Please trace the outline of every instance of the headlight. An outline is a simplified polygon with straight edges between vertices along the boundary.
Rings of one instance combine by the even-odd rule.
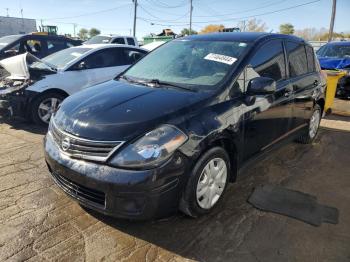
[[[162,164],[171,156],[174,151],[178,148],[187,140],[187,136],[180,130],[173,126],[167,125],[163,125],[148,133],[134,143],[129,145],[120,152],[112,159],[110,163],[115,166],[121,167],[134,168],[142,168],[146,169],[156,167]]]

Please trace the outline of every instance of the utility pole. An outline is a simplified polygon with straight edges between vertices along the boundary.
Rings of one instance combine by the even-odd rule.
[[[75,23],[73,23],[73,29],[74,35],[73,33],[74,37],[76,37],[76,30],[77,24]]]
[[[9,16],[9,8],[6,8],[7,16],[8,18]]]
[[[193,34],[192,33],[192,16],[193,8],[192,1],[194,0],[190,0],[190,20],[189,31],[189,35]]]
[[[334,24],[336,12],[336,0],[333,0],[332,9],[332,11],[331,18],[329,31],[328,42],[332,41],[333,35]]]
[[[137,11],[137,0],[133,0],[134,4],[134,16],[133,31],[133,35],[135,38],[136,34],[136,27]]]

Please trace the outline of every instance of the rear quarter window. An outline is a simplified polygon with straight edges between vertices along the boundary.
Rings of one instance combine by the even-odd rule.
[[[308,67],[308,72],[314,72],[315,70],[315,57],[313,48],[309,46],[306,46],[307,61]]]

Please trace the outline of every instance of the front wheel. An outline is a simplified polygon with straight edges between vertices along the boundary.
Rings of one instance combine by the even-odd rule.
[[[317,135],[320,124],[321,118],[321,110],[320,106],[316,104],[314,107],[314,109],[308,125],[308,129],[307,133],[306,133],[297,139],[297,142],[301,143],[306,144],[312,143],[316,136]]]
[[[66,97],[61,94],[55,93],[48,93],[41,95],[37,98],[34,101],[32,105],[31,111],[31,115],[32,119],[36,124],[43,125],[48,125],[52,115],[53,114],[57,111],[59,106],[65,98]]]
[[[191,217],[198,217],[210,212],[217,204],[223,195],[229,180],[230,166],[229,156],[223,148],[219,147],[215,147],[207,151],[197,162],[192,171],[180,202],[180,210]]]

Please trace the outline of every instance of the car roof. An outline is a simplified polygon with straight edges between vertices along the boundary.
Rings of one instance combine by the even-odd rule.
[[[108,43],[102,44],[104,43],[101,43],[97,44],[85,44],[80,46],[70,47],[73,48],[83,48],[100,49],[116,47],[120,47],[131,48],[139,49],[147,51],[147,50],[134,46],[122,44],[114,44]]]
[[[350,46],[350,41],[336,41],[334,42],[330,42],[326,44],[328,45],[333,45],[346,46]]]
[[[108,35],[106,34],[100,34],[96,36],[109,37],[113,38],[116,37],[124,37],[135,38],[132,36],[128,36],[113,34]]]
[[[232,41],[253,42],[262,41],[270,39],[279,38],[296,41],[298,42],[305,43],[305,42],[306,41],[301,38],[292,35],[278,34],[274,33],[258,32],[222,32],[218,33],[202,34],[197,35],[193,35],[182,38],[182,39],[191,40],[215,41]]]

